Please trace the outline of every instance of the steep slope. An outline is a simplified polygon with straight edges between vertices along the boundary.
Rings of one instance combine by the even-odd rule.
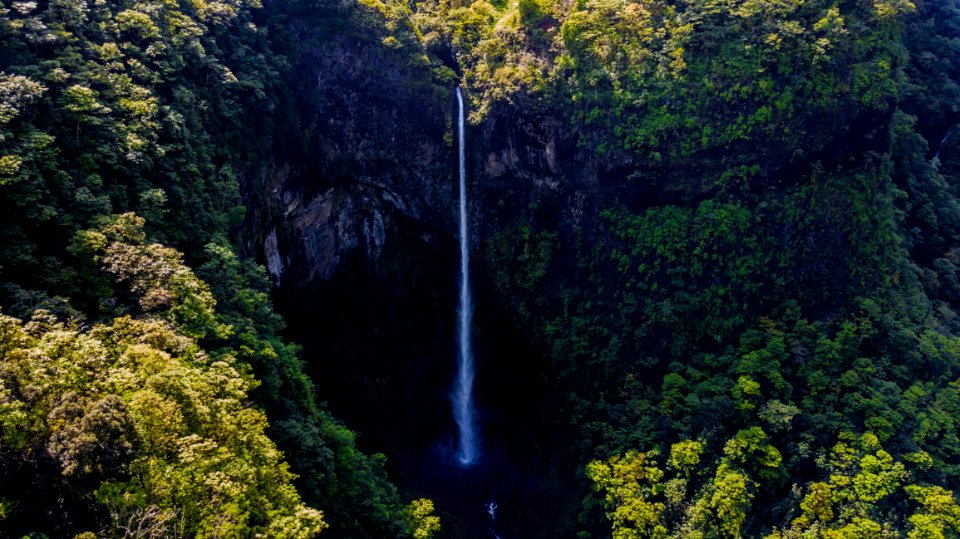
[[[440,65],[450,65],[471,98],[471,126],[468,131],[473,234],[501,308],[549,360],[549,367],[517,351],[505,351],[489,361],[539,373],[546,383],[531,390],[541,404],[536,427],[563,434],[564,443],[549,447],[557,475],[573,476],[576,461],[601,494],[593,496],[585,476],[570,499],[584,498],[583,514],[569,509],[546,530],[515,525],[522,536],[552,536],[609,530],[601,515],[608,511],[618,529],[700,530],[708,535],[765,534],[774,529],[868,530],[875,523],[902,534],[922,528],[934,484],[956,490],[951,394],[956,371],[955,263],[957,207],[951,130],[957,108],[954,61],[956,3],[689,1],[677,2],[583,2],[367,3],[354,8],[384,22],[360,41],[325,34],[327,63],[313,61],[310,81],[337,79],[330,87],[366,110],[315,97],[302,116],[327,120],[305,131],[333,141],[337,165],[327,168],[351,190],[373,189],[390,196],[366,197],[362,213],[324,209],[321,230],[336,247],[311,263],[309,235],[275,212],[282,260],[300,260],[308,279],[346,289],[378,314],[354,319],[348,310],[328,311],[311,320],[344,328],[357,319],[375,328],[362,342],[381,351],[339,363],[337,372],[376,382],[372,410],[391,402],[391,388],[410,381],[392,369],[390,349],[409,329],[435,330],[377,310],[408,301],[413,313],[450,307],[443,285],[422,286],[394,303],[373,300],[382,289],[397,290],[445,275],[411,268],[435,257],[453,258],[435,234],[453,235],[452,127],[437,131],[451,92],[421,91],[422,81],[454,85]],[[881,451],[898,463],[867,507],[849,508],[842,488],[825,480],[833,472],[857,481]],[[655,466],[681,441],[697,455],[626,493],[611,494],[611,480],[624,463]],[[823,487],[831,489],[829,511],[798,519]],[[384,222],[384,235],[366,234],[386,211],[405,216]],[[716,504],[727,487],[740,489],[728,508]],[[383,129],[356,139],[342,138],[369,128],[375,118]],[[279,282],[303,292],[301,277]],[[649,502],[651,517],[630,513]],[[399,438],[375,435],[385,448]],[[374,83],[367,73],[386,73]],[[294,182],[291,193],[308,192]]]
[[[486,534],[488,492],[502,498],[499,528],[506,536],[886,536],[956,534],[959,206],[956,196],[960,8],[954,0],[361,1],[8,3],[0,15],[0,279],[5,320],[17,342],[8,346],[22,364],[41,357],[29,351],[65,335],[70,342],[100,342],[119,369],[128,355],[125,342],[106,342],[129,315],[139,329],[161,326],[233,367],[270,424],[265,429],[299,477],[293,483],[306,503],[323,510],[332,537],[432,534],[429,502],[404,507],[387,467],[407,494],[435,496],[451,538]],[[5,473],[21,477],[38,454],[44,469],[26,495],[4,487],[0,526],[19,532],[120,534],[118,502],[149,454],[138,441],[155,435],[135,413],[141,389],[56,394],[61,406],[22,393],[30,378],[5,355],[0,429]],[[452,91],[459,84],[469,99],[467,129],[472,247],[478,262],[478,390],[489,458],[479,474],[447,467],[457,216]],[[257,450],[278,470],[274,501],[237,502],[239,523],[269,530],[271,502],[318,530],[317,516],[292,497],[272,445],[261,438],[262,415],[250,414]],[[148,220],[142,233],[120,235],[161,257],[140,271],[104,262],[105,231],[135,210]],[[71,490],[65,506],[42,506],[63,516],[35,529],[20,495],[40,501],[51,491]],[[107,443],[92,449],[55,433],[58,424],[84,440],[86,426],[102,427]],[[145,486],[137,510],[185,505]],[[9,438],[27,406],[36,420],[29,440]],[[319,400],[364,433],[360,438],[332,419]],[[95,330],[57,325],[42,309]],[[194,534],[216,515],[189,515]],[[74,357],[69,346],[43,356],[56,362]],[[271,310],[270,284],[290,327]]]
[[[280,452],[262,433],[274,439],[297,475],[295,483],[306,502],[325,511],[324,519],[338,534],[355,537],[411,534],[430,517],[426,501],[408,510],[384,475],[382,456],[370,457],[356,450],[355,436],[316,403],[312,382],[303,374],[296,346],[280,338],[284,323],[272,310],[267,277],[253,262],[235,256],[248,203],[241,185],[267,162],[274,122],[286,111],[281,76],[287,71],[281,42],[269,35],[274,23],[255,13],[260,4],[239,2],[15,2],[0,9],[0,284],[2,312],[27,321],[28,338],[15,338],[2,358],[3,505],[0,533],[68,536],[83,531],[110,536],[131,533],[131,525],[191,535],[227,533],[213,524],[231,525],[232,534],[314,535],[324,527],[318,513],[301,506]],[[186,395],[210,384],[230,385],[214,421],[204,416],[165,434],[183,454],[151,443],[153,425],[136,410],[144,403],[136,377],[150,373],[147,365],[124,363],[127,342],[103,342],[104,355],[96,364],[59,367],[77,359],[69,344],[110,340],[109,328],[130,318],[134,327],[124,339],[155,344],[157,353],[173,355],[154,366],[163,378],[189,372],[189,389],[154,388],[164,399],[178,393],[180,407],[208,406],[208,392]],[[107,240],[96,231],[134,210],[147,219],[142,231],[120,233],[122,239],[146,243],[148,252],[120,262],[101,256]],[[196,471],[207,487],[181,479],[186,461],[202,456],[210,467]],[[170,333],[180,349],[149,341],[153,330]],[[35,382],[26,372],[49,364],[51,381]],[[213,359],[196,366],[196,373],[179,364],[199,354]],[[131,370],[130,388],[111,376],[122,367]],[[169,465],[170,484],[146,484]],[[73,336],[60,349],[42,344],[61,335]],[[99,439],[122,427],[122,440]],[[60,376],[90,376],[91,380],[62,382]],[[5,324],[17,334],[18,321],[5,317]],[[231,428],[220,415],[244,420]],[[233,438],[247,436],[251,445],[245,448]],[[260,488],[252,476],[270,484]]]

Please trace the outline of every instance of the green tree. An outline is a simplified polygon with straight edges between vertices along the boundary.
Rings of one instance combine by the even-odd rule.
[[[593,461],[587,465],[586,471],[596,490],[604,495],[607,516],[612,522],[613,538],[624,539],[666,537],[668,532],[663,519],[664,503],[655,500],[662,492],[663,487],[660,482],[665,474],[645,454],[629,451],[623,457],[616,455],[605,461]]]

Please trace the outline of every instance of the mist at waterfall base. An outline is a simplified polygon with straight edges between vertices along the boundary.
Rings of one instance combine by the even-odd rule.
[[[557,426],[561,397],[555,393],[545,357],[513,323],[477,259],[473,265],[473,318],[471,326],[476,370],[473,397],[479,436],[480,455],[471,467],[462,467],[457,460],[458,429],[452,415],[450,395],[457,375],[459,286],[457,278],[460,260],[457,239],[401,215],[392,215],[382,256],[373,265],[361,255],[343,260],[339,271],[330,280],[279,289],[277,306],[288,322],[287,337],[303,346],[302,355],[319,397],[334,416],[359,433],[357,443],[362,452],[386,454],[388,473],[407,499],[423,496],[433,499],[444,526],[439,538],[493,538],[485,503],[498,502],[498,533],[502,539],[556,537],[557,510],[575,517],[579,500],[570,496],[575,493],[576,463],[564,461],[571,438]]]

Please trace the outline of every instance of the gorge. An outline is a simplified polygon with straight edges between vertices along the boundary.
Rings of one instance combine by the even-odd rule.
[[[428,0],[82,1],[6,2],[0,12],[0,536],[73,538],[147,536],[194,537],[486,538],[663,537],[949,537],[960,533],[960,162],[954,128],[960,105],[960,4],[955,0],[578,0]]]

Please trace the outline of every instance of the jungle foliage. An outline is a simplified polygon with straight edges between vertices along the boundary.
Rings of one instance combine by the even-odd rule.
[[[960,112],[960,5],[954,0],[476,0],[290,2],[262,11],[255,1],[4,0],[0,14],[0,390],[0,529],[12,533],[199,536],[311,536],[323,528],[343,537],[430,536],[438,530],[429,499],[406,505],[384,475],[384,456],[359,453],[354,435],[322,409],[273,308],[264,271],[237,252],[249,192],[272,133],[297,105],[281,84],[297,48],[285,31],[301,13],[314,13],[317,40],[343,35],[376,50],[383,62],[439,82],[465,86],[474,125],[508,110],[561,117],[580,148],[625,170],[621,185],[642,184],[661,198],[609,201],[583,231],[559,231],[535,204],[485,241],[484,256],[504,304],[549,357],[579,472],[581,514],[558,514],[555,535],[635,537],[954,537],[960,534],[960,425],[960,211],[956,125]],[[575,178],[559,177],[559,189],[575,189]]]
[[[958,5],[954,2],[596,1],[557,3],[438,5],[436,15],[453,22],[445,39],[461,51],[465,77],[475,89],[477,119],[507,101],[543,100],[545,110],[562,110],[582,145],[634,167],[632,179],[678,196],[615,203],[600,213],[598,226],[565,237],[534,209],[487,243],[487,260],[517,318],[547,346],[568,404],[563,415],[581,433],[574,449],[595,492],[584,493],[583,512],[566,524],[586,536],[643,537],[954,537],[959,454],[953,439],[958,360],[956,269],[958,204],[956,159],[951,135],[955,120]],[[521,57],[527,75],[489,66]],[[510,77],[514,93],[491,95],[486,85],[503,88],[496,77]]]
[[[256,185],[258,169],[270,151],[275,118],[288,116],[292,104],[282,85],[294,49],[284,37],[282,17],[263,14],[259,2],[70,1],[0,3],[0,300],[7,339],[2,355],[1,535],[45,534],[56,538],[86,532],[109,537],[239,536],[309,537],[330,526],[329,534],[346,537],[429,536],[437,529],[428,499],[407,506],[386,478],[383,455],[367,456],[356,449],[355,436],[316,402],[312,382],[303,373],[298,347],[280,337],[285,323],[271,308],[269,280],[253,260],[236,255],[246,210],[241,191]]]

